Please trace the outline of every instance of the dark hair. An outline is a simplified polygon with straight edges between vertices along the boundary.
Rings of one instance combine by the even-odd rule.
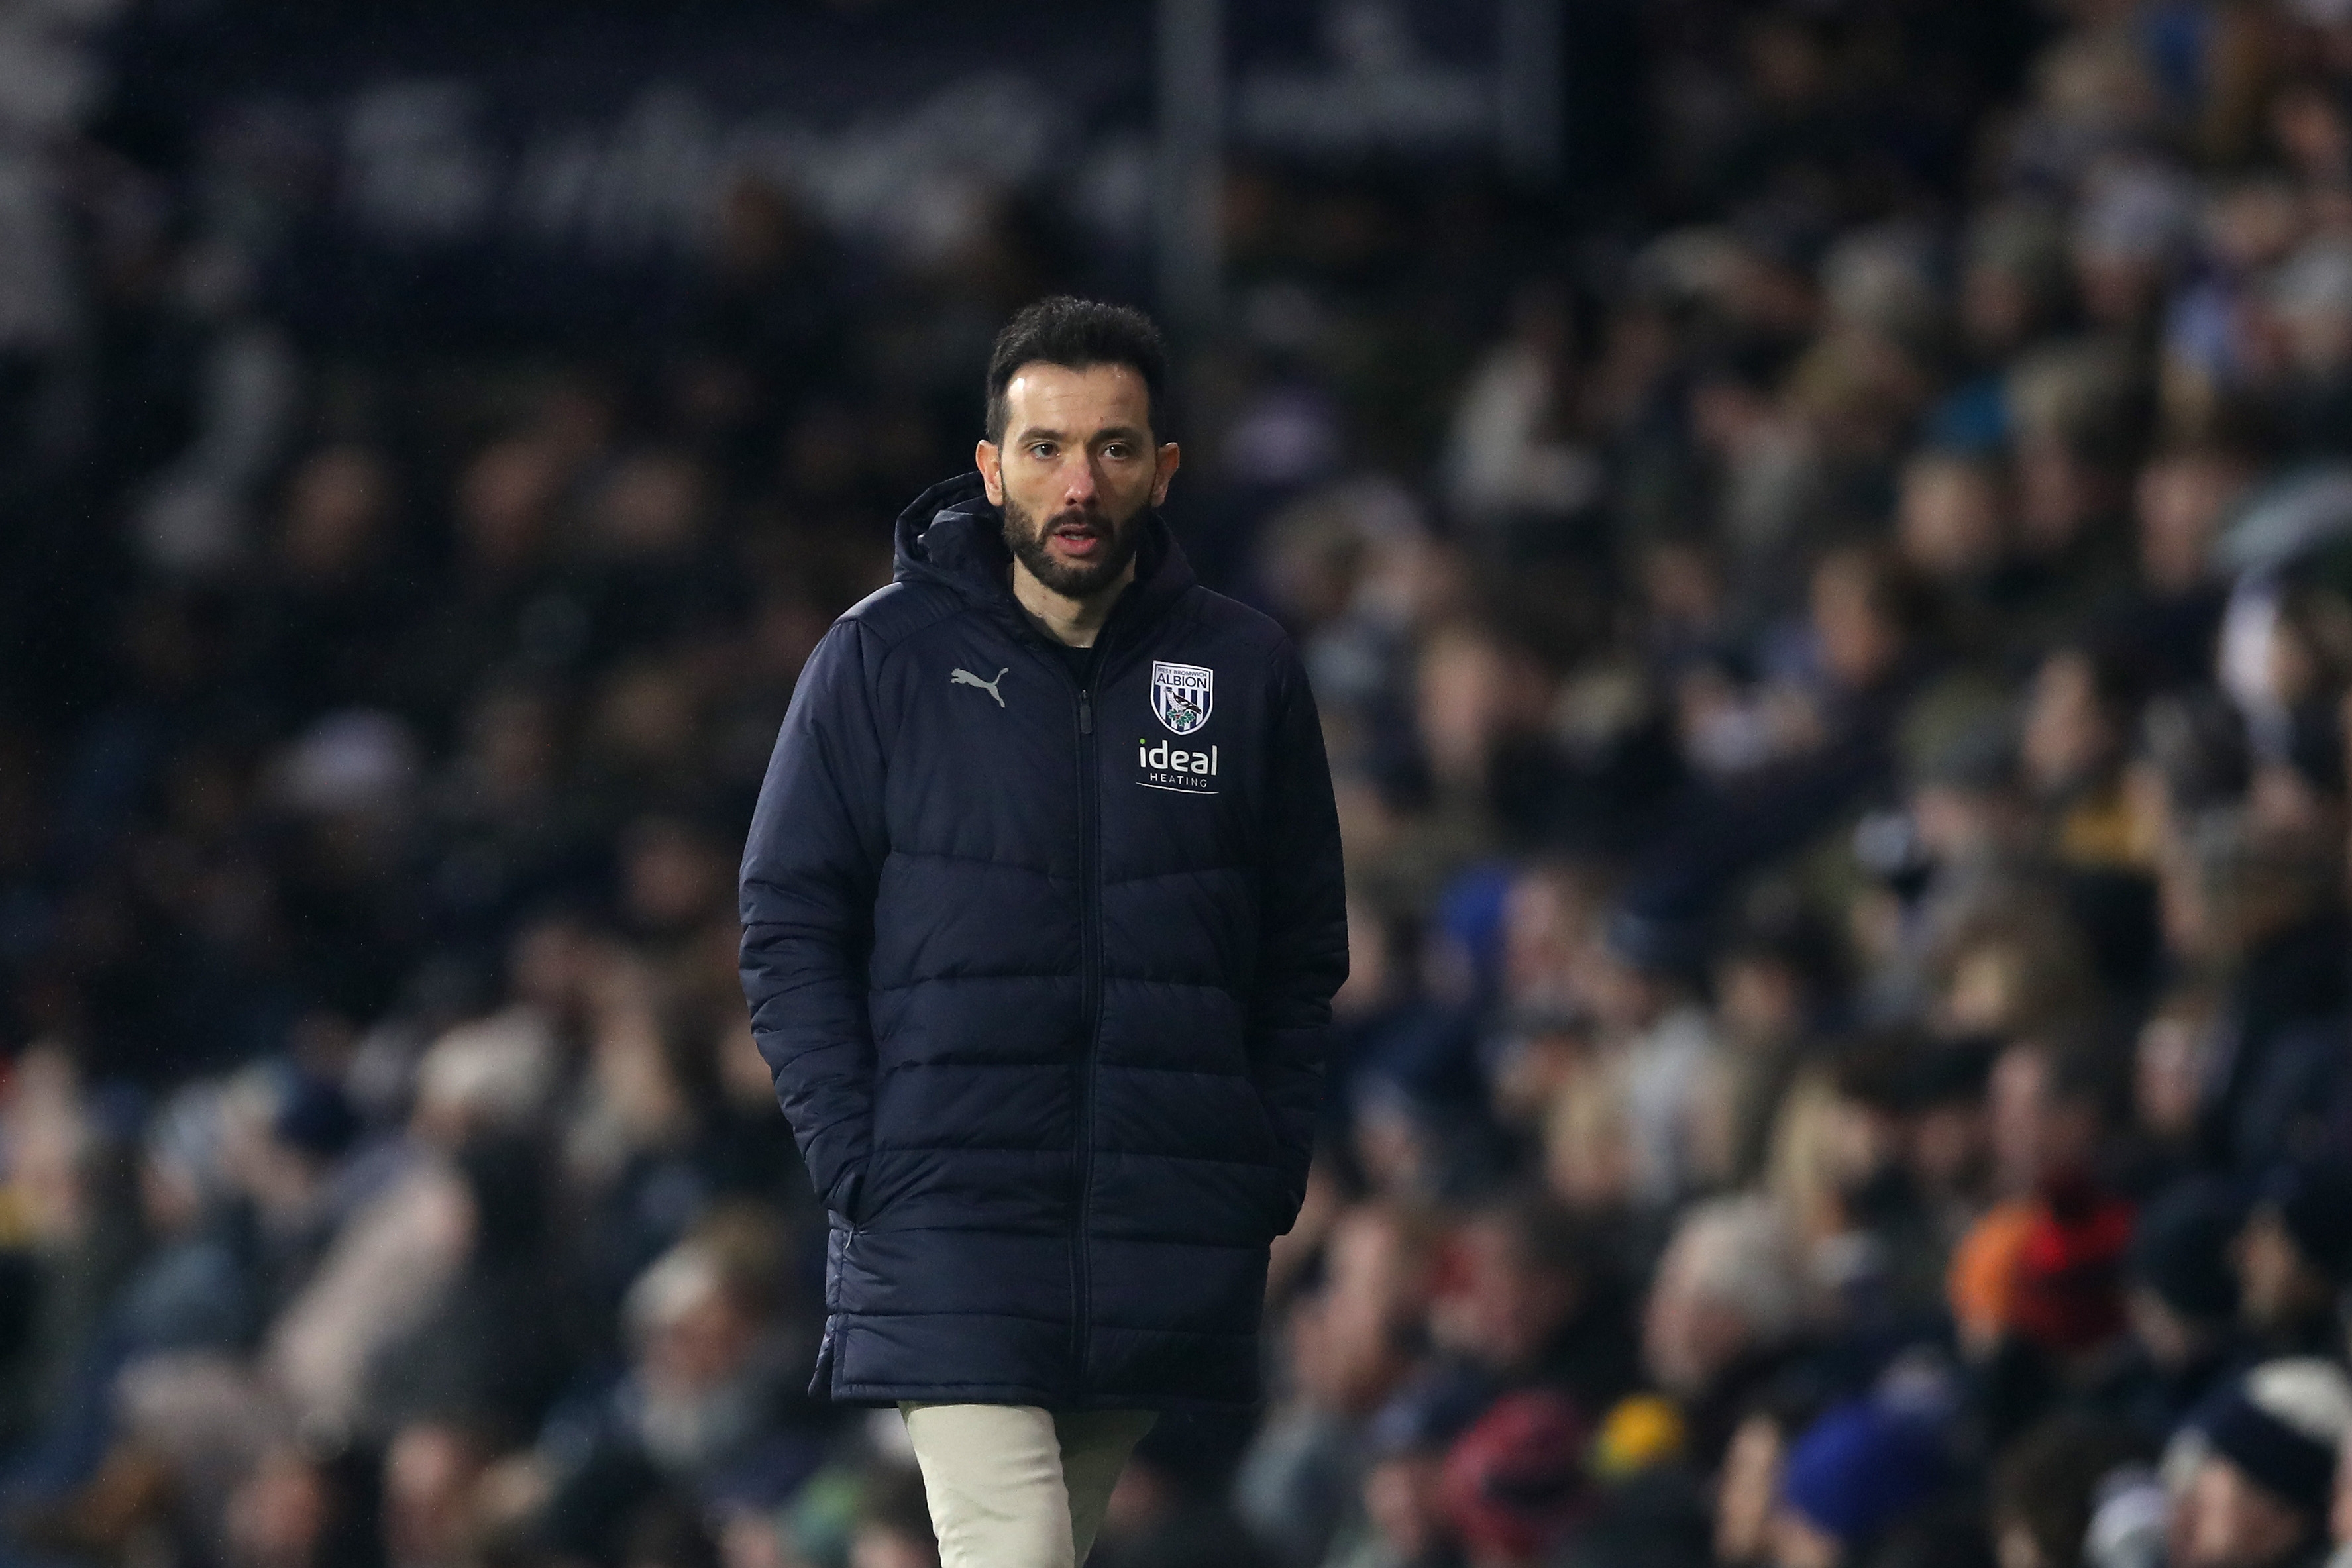
[[[1003,395],[1013,376],[1026,364],[1045,363],[1079,371],[1100,365],[1123,365],[1134,370],[1144,381],[1155,425],[1164,405],[1168,354],[1160,330],[1148,316],[1133,308],[1055,295],[1034,302],[1020,310],[995,338],[989,361],[985,419],[987,439],[1001,443],[1008,418]]]

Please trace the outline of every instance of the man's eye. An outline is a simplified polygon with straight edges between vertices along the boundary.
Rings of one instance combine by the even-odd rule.
[[[1129,455],[1129,449],[1124,444],[1114,443],[1106,445],[1102,450],[1105,456],[1111,458],[1124,458]]]
[[[1055,449],[1051,444],[1039,443],[1031,444],[1028,450],[1031,456],[1041,459],[1049,458],[1055,454]]]

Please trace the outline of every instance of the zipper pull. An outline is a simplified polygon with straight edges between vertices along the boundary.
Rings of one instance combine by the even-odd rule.
[[[1083,687],[1079,694],[1079,727],[1081,735],[1091,735],[1093,727],[1090,693]]]

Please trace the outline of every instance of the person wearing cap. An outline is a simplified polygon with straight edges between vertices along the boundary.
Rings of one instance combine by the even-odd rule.
[[[2333,1354],[2340,1348],[2336,1301],[2352,1270],[2352,1173],[2335,1164],[2299,1161],[2273,1168],[2237,1240],[2234,1259],[2242,1289],[2242,1314],[2245,1325],[2270,1354]]]
[[[2194,1418],[2204,1441],[2181,1498],[2172,1568],[2297,1568],[2324,1560],[2338,1453],[2352,1425],[2352,1385],[2338,1366],[2315,1356],[2267,1361],[2224,1388]]]
[[[1932,1501],[1946,1479],[1947,1465],[1940,1433],[1924,1414],[1864,1398],[1832,1407],[1809,1427],[1790,1452],[1770,1527],[1771,1554],[1777,1568],[1832,1568],[1860,1561],[1890,1532]]]

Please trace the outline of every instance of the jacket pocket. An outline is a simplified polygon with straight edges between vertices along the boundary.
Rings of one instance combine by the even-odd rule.
[[[871,1158],[869,1155],[846,1166],[836,1178],[833,1187],[826,1195],[826,1207],[832,1214],[854,1226],[865,1223],[870,1217]]]

